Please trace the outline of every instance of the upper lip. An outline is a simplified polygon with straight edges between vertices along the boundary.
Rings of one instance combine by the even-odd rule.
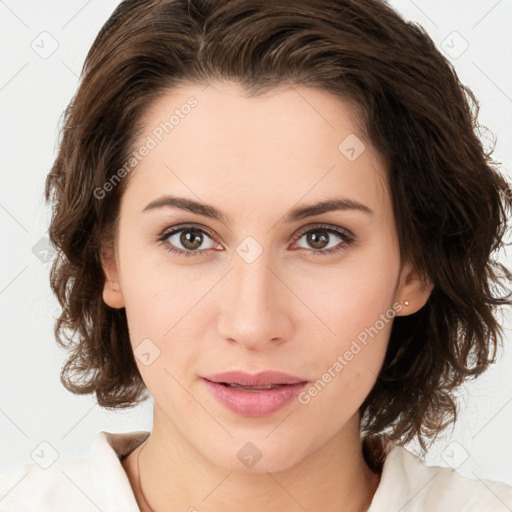
[[[250,386],[265,386],[273,384],[293,384],[307,382],[305,379],[277,371],[265,371],[255,374],[251,374],[241,371],[227,371],[229,372],[218,373],[205,376],[203,378],[212,382],[232,384],[238,384]]]

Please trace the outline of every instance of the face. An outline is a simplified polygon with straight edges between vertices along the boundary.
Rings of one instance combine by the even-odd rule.
[[[249,440],[263,455],[253,471],[277,471],[293,465],[337,439],[358,435],[358,409],[374,384],[384,359],[394,314],[413,313],[423,305],[428,295],[418,292],[418,278],[413,267],[400,261],[398,241],[382,159],[358,130],[350,105],[323,91],[300,87],[276,89],[263,96],[248,99],[236,84],[211,83],[207,88],[191,85],[172,90],[153,105],[144,118],[145,130],[135,148],[149,147],[136,166],[122,198],[115,253],[106,253],[104,301],[112,307],[125,307],[133,350],[141,375],[155,402],[154,431],[172,433],[215,464],[237,471],[247,471],[236,454]],[[276,410],[259,416],[233,411],[213,395],[203,377],[232,370],[255,374],[265,370],[281,371],[308,382],[299,395]],[[208,206],[200,213],[165,204],[167,195]],[[337,209],[303,210],[326,200],[338,201]],[[409,307],[395,305],[408,299]],[[218,216],[204,215],[215,210]]]

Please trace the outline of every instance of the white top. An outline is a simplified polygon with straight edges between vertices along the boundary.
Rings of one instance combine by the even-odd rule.
[[[23,465],[0,474],[0,512],[69,512],[140,512],[127,476],[119,459],[130,452],[146,439],[150,432],[111,433],[103,431],[96,436],[90,455],[80,459],[56,461],[45,469],[35,463]],[[512,487],[504,483],[481,480],[472,480],[464,477],[451,468],[431,467],[424,465],[419,458],[400,446],[390,442],[380,482],[368,512],[512,512]]]

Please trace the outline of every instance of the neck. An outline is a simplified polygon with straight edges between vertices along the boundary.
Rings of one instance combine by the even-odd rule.
[[[131,453],[123,462],[142,512],[165,512],[175,510],[189,510],[234,512],[248,509],[268,512],[289,511],[362,512],[367,510],[380,480],[380,475],[373,473],[364,461],[359,433],[359,415],[348,422],[343,429],[322,446],[300,459],[295,465],[274,471],[264,470],[261,464],[259,472],[242,472],[225,468],[211,462],[183,438],[177,430],[165,423],[165,428],[155,428],[163,423],[156,423],[148,440]],[[138,488],[137,457],[140,468],[140,476],[143,496]]]

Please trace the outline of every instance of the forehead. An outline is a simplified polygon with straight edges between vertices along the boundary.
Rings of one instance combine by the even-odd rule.
[[[143,132],[134,147],[151,146],[132,173],[126,195],[131,194],[141,202],[165,192],[177,192],[198,198],[215,197],[222,202],[264,206],[264,197],[272,204],[286,203],[289,207],[304,198],[312,199],[336,193],[361,201],[372,201],[374,209],[382,206],[387,194],[383,161],[361,132],[356,109],[349,103],[321,90],[299,86],[285,86],[274,89],[261,96],[249,97],[238,84],[213,82],[206,87],[191,84],[178,87],[160,96],[147,111],[142,119]]]

